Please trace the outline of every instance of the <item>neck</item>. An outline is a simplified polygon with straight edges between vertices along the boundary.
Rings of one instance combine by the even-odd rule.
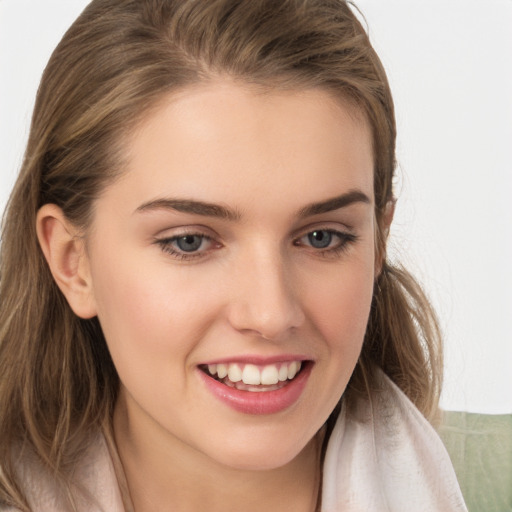
[[[156,436],[138,435],[141,430],[131,423],[124,401],[119,401],[114,414],[114,437],[122,464],[134,510],[138,512],[162,511],[201,512],[205,510],[205,503],[209,512],[227,512],[243,510],[249,512],[292,510],[296,512],[315,512],[320,488],[322,431],[315,436],[293,460],[281,467],[262,470],[246,470],[227,467],[170,436]]]

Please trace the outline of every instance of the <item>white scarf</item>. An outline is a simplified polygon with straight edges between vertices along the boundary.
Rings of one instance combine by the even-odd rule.
[[[357,405],[355,415],[349,416],[343,407],[329,440],[324,465],[321,512],[467,512],[457,480],[447,452],[434,429],[404,394],[383,372],[379,371],[377,377],[379,391],[373,392],[370,400],[360,400]]]
[[[324,464],[321,512],[467,512],[449,457],[438,435],[416,408],[388,377],[379,371],[377,377],[379,390],[373,393],[370,401],[360,399],[355,412],[356,419],[343,408],[329,439]],[[127,485],[115,446],[101,435],[78,465],[74,475],[84,494],[79,494],[77,506],[80,512],[133,512]],[[25,453],[19,463],[17,470],[32,509],[36,512],[69,512],[67,501],[51,477],[31,455]],[[0,512],[14,511],[0,506]]]

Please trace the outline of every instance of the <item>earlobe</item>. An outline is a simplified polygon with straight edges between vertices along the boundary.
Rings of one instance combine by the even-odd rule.
[[[90,318],[96,315],[96,311],[88,260],[85,250],[84,242],[77,230],[67,219],[60,208],[52,203],[42,206],[37,215],[36,225],[38,240],[53,277],[56,283],[66,298],[72,310],[81,318]]]

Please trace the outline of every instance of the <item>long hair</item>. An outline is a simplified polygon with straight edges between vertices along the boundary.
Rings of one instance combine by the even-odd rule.
[[[91,205],[100,192],[123,172],[123,142],[141,119],[168,93],[221,76],[264,87],[285,89],[322,88],[352,103],[364,114],[371,128],[374,155],[374,180],[377,256],[385,262],[375,284],[369,323],[360,359],[342,399],[349,402],[373,387],[375,366],[381,367],[429,419],[436,413],[441,383],[441,342],[434,313],[421,289],[407,272],[385,261],[385,209],[393,200],[392,184],[395,167],[395,126],[393,102],[386,75],[365,31],[349,4],[339,0],[93,0],[64,36],[47,64],[37,95],[27,148],[19,176],[4,215],[0,264],[0,501],[29,511],[15,468],[13,446],[27,446],[60,480],[68,482],[67,469],[86,447],[89,436],[111,417],[118,390],[118,378],[97,319],[83,320],[74,315],[53,279],[37,242],[35,220],[38,209],[45,203],[56,203],[71,222],[85,231],[91,222]]]

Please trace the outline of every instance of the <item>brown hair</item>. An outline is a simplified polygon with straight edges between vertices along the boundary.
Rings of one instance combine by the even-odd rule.
[[[66,470],[84,448],[90,435],[111,415],[118,391],[118,379],[97,319],[83,320],[74,315],[52,278],[36,239],[35,220],[38,209],[45,203],[58,204],[72,223],[85,230],[91,219],[91,205],[102,189],[122,171],[123,139],[159,100],[171,91],[221,75],[260,86],[295,89],[321,87],[354,103],[367,116],[373,135],[375,211],[377,222],[377,256],[385,258],[384,212],[393,199],[392,184],[395,165],[395,127],[393,103],[385,72],[362,26],[346,1],[336,0],[93,0],[64,36],[47,65],[38,92],[26,154],[4,218],[0,266],[0,501],[30,510],[15,474],[13,448],[18,443],[27,446],[66,483]],[[376,281],[369,323],[360,360],[343,398],[348,401],[372,387],[375,366],[379,366],[410,398],[429,419],[437,410],[441,381],[441,343],[434,314],[421,289],[407,272],[385,261]]]

